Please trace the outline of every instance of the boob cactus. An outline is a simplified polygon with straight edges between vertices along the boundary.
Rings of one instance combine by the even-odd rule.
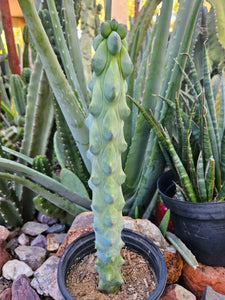
[[[92,92],[92,98],[89,109],[89,115],[87,119],[87,125],[89,128],[89,136],[90,144],[88,152],[88,156],[92,164],[92,170],[89,185],[93,192],[92,207],[94,216],[95,243],[97,251],[97,258],[95,267],[99,275],[98,289],[110,293],[114,293],[119,289],[123,281],[120,267],[124,263],[119,250],[124,246],[120,235],[123,227],[122,209],[124,205],[124,200],[121,186],[124,182],[125,178],[121,163],[121,153],[126,150],[126,144],[123,133],[123,129],[124,119],[129,115],[130,111],[126,103],[126,92],[127,88],[126,79],[132,71],[133,67],[132,63],[128,54],[125,38],[126,34],[126,27],[114,21],[107,21],[101,24],[101,33],[94,40],[93,44],[95,52],[92,62],[93,74],[89,86]]]

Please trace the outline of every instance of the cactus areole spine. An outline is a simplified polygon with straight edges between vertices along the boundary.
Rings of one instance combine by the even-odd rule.
[[[126,27],[114,21],[107,21],[101,24],[101,33],[95,38],[93,43],[95,52],[92,62],[93,75],[88,87],[92,90],[92,98],[89,109],[89,115],[87,119],[87,124],[90,133],[90,146],[88,152],[88,156],[92,164],[92,170],[89,184],[93,192],[92,207],[94,215],[95,245],[97,252],[97,258],[95,267],[99,275],[98,289],[108,293],[114,293],[119,289],[123,281],[120,267],[123,263],[120,251],[123,246],[123,242],[121,238],[121,233],[123,226],[122,209],[125,203],[121,187],[125,179],[125,175],[122,169],[121,162],[121,153],[126,150],[127,146],[123,134],[123,129],[124,119],[129,115],[130,111],[126,102],[126,92],[127,88],[126,79],[132,71],[133,67],[132,63],[128,54],[125,38],[126,34]]]

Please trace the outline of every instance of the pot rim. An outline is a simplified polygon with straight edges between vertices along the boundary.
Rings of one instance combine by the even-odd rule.
[[[149,261],[149,265],[150,265],[154,272],[157,279],[158,283],[155,289],[151,295],[145,300],[155,300],[159,298],[163,291],[165,287],[167,279],[167,270],[164,258],[158,247],[149,239],[144,235],[130,229],[124,228],[121,235],[126,247],[132,249],[140,254]],[[64,251],[61,257],[58,265],[57,278],[58,284],[60,291],[65,299],[70,300],[74,299],[67,290],[65,282],[66,278],[66,273],[70,266],[74,263],[74,259],[72,259],[73,254],[77,248],[82,247],[84,240],[88,245],[90,254],[96,251],[94,245],[95,235],[94,231],[91,231],[82,235],[72,242]],[[146,246],[148,249],[144,255],[143,251]],[[88,254],[87,253],[81,257],[81,259]],[[145,243],[142,245],[143,241]],[[140,249],[140,252],[137,250]],[[151,260],[152,264],[150,264]]]

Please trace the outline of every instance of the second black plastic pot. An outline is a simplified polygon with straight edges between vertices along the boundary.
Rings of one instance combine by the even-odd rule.
[[[171,211],[171,220],[176,234],[186,245],[193,253],[198,261],[204,264],[212,266],[225,266],[225,201],[221,202],[195,203],[177,200],[173,198],[176,190],[174,182],[176,179],[170,170],[162,175],[158,180],[157,185],[160,194],[166,207]]]
[[[166,284],[167,278],[167,271],[164,259],[158,247],[150,240],[143,235],[136,232],[125,228],[122,232],[122,238],[127,248],[136,252],[140,254],[148,261],[150,266],[155,274],[158,283],[156,288],[147,300],[157,300],[163,292]],[[66,287],[66,280],[68,272],[70,268],[78,258],[78,261],[83,259],[87,255],[96,251],[95,248],[95,235],[93,231],[83,235],[70,244],[66,249],[62,255],[58,266],[58,270],[57,277],[59,289],[63,296],[67,300],[75,300],[68,291]]]

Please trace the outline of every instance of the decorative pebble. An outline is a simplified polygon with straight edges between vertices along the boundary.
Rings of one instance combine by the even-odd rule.
[[[52,233],[47,235],[47,250],[50,251],[57,251],[60,245],[63,241],[66,235],[65,233]]]
[[[43,265],[34,272],[34,277],[32,281],[31,282],[31,286],[36,289],[36,290],[40,295],[49,296],[56,300],[64,300],[59,290],[57,283],[57,269],[59,261],[59,259],[57,256],[53,255],[47,259]]]
[[[8,288],[4,290],[0,295],[0,299],[3,300],[12,300],[12,289],[10,288]]]
[[[201,298],[205,289],[207,285],[211,286],[216,292],[225,295],[225,267],[217,267],[207,266],[200,263],[198,263],[198,267],[195,269],[191,267],[186,263],[184,264],[183,273],[183,278],[184,286],[189,290],[195,294],[197,298]]]
[[[26,223],[25,223],[22,228],[22,232],[29,235],[34,236],[36,236],[44,232],[48,229],[49,226],[47,224],[43,224],[38,222],[31,221]]]
[[[179,300],[183,299],[190,300],[196,300],[196,298],[194,294],[193,294],[189,291],[183,287],[177,284],[174,284],[167,286],[164,291],[161,297],[160,296],[160,300]]]
[[[29,245],[34,246],[40,247],[46,249],[47,247],[47,240],[45,236],[41,234],[39,234],[31,243],[31,244]]]
[[[154,224],[148,220],[146,219],[137,219],[135,221],[139,229],[139,232],[146,236],[147,237],[151,240],[162,250],[166,248],[168,244],[164,237],[163,236],[159,228]]]
[[[20,246],[14,250],[19,259],[29,265],[32,269],[32,270],[36,270],[37,268],[41,266],[41,265],[44,261],[46,256],[46,250],[40,247],[32,246]]]
[[[12,300],[23,300],[25,299],[40,300],[40,298],[34,289],[30,286],[30,282],[26,275],[21,275],[13,282],[12,289]]]
[[[5,240],[7,239],[10,233],[8,229],[5,227],[1,225],[0,226],[0,239]]]
[[[52,225],[56,223],[57,223],[58,220],[56,219],[51,218],[39,212],[37,218],[37,220],[41,223],[47,224],[48,225]]]
[[[66,226],[63,224],[55,224],[51,226],[51,228],[50,226],[46,232],[47,234],[54,233],[60,233],[65,232]]]
[[[29,245],[29,237],[23,233],[18,237],[18,243],[23,246]]]
[[[2,268],[5,263],[10,259],[10,255],[9,254],[6,250],[6,241],[4,240],[0,240],[0,276],[2,272]]]
[[[31,268],[25,263],[16,259],[12,260],[10,260],[4,264],[3,268],[2,269],[2,276],[9,280],[13,280],[13,281],[19,276],[23,274],[29,277],[33,275],[33,272]]]
[[[167,271],[167,284],[171,284],[176,283],[179,279],[182,273],[183,267],[183,260],[181,257],[181,256],[172,245],[169,245],[165,250],[163,255],[166,263]]]

